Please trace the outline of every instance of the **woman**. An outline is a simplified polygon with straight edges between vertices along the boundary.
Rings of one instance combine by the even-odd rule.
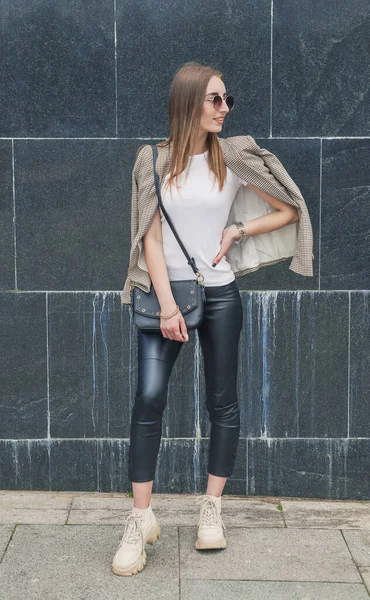
[[[312,234],[307,208],[299,190],[275,156],[263,150],[273,160],[269,169],[260,157],[262,151],[249,135],[223,140],[216,135],[222,130],[223,120],[234,106],[234,100],[227,92],[220,72],[197,63],[186,63],[177,72],[171,85],[169,102],[170,138],[159,144],[156,168],[161,180],[162,200],[184,245],[204,278],[206,302],[203,321],[197,329],[203,357],[206,383],[206,405],[211,423],[207,490],[195,500],[200,505],[196,549],[226,548],[227,543],[222,531],[225,527],[221,517],[221,497],[226,480],[233,472],[240,431],[240,416],[237,392],[238,345],[243,321],[243,309],[235,277],[294,255],[291,268],[301,274],[311,274]],[[133,189],[130,264],[122,298],[123,303],[130,303],[130,292],[135,284],[147,292],[153,283],[161,308],[160,332],[138,332],[138,384],[131,422],[128,476],[133,488],[134,505],[127,521],[123,537],[113,560],[112,571],[119,575],[132,575],[142,570],[146,562],[145,542],[154,544],[160,535],[159,525],[151,507],[151,494],[161,437],[162,417],[166,405],[169,376],[182,346],[189,339],[184,319],[171,293],[170,280],[194,279],[194,274],[158,205],[154,185],[152,149],[149,144],[138,149],[133,175]],[[247,204],[258,208],[253,213],[259,218],[251,218],[242,202],[235,202],[239,192],[248,188],[254,199]],[[276,233],[280,228],[281,238],[263,238]],[[301,217],[303,222],[299,232],[297,224]],[[247,219],[233,218],[245,214]]]

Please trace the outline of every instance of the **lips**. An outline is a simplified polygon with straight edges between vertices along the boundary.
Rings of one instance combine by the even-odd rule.
[[[217,118],[213,119],[220,123],[221,123],[225,120],[223,118],[219,119]]]

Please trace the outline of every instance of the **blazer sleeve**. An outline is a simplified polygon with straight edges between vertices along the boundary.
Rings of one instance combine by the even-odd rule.
[[[153,158],[153,152],[150,145],[145,145],[139,153],[135,166],[135,173],[137,182],[138,204],[138,208],[139,226],[146,225],[148,217],[152,215],[158,205],[158,200],[155,186]]]
[[[151,223],[156,209],[158,205],[158,201],[155,186],[153,167],[153,152],[150,145],[145,144],[138,148],[137,155],[132,174],[132,187],[133,191],[132,198],[131,229],[131,245],[135,240],[138,241],[145,234]]]
[[[312,276],[313,272],[312,260],[314,256],[312,251],[313,245],[313,230],[307,205],[298,187],[290,176],[285,168],[275,154],[257,144],[252,136],[237,136],[231,139],[236,154],[229,153],[229,158],[238,170],[238,174],[248,182],[277,198],[293,206],[298,210],[299,222],[297,222],[298,236],[296,250],[290,269],[305,275]]]

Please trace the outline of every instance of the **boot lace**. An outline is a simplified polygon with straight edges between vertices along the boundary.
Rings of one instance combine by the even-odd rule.
[[[131,513],[126,519],[125,530],[119,547],[121,547],[124,542],[129,543],[135,544],[141,539],[143,544],[144,540],[143,532],[142,515],[138,514]]]
[[[221,516],[218,513],[216,505],[213,499],[206,495],[203,495],[196,498],[195,504],[197,505],[203,503],[205,504],[203,512],[200,517],[198,523],[198,527],[202,522],[208,525],[214,525],[216,526],[220,524],[225,530],[227,526],[225,526]]]

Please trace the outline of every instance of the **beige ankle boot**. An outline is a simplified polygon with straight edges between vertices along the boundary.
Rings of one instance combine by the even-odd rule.
[[[197,504],[201,504],[199,521],[198,522],[197,539],[195,545],[196,549],[205,549],[224,548],[228,545],[223,533],[223,528],[226,529],[226,528],[221,517],[221,496],[219,497],[207,494],[197,497],[195,503]]]
[[[123,536],[112,562],[112,570],[116,575],[129,576],[138,573],[143,569],[146,563],[145,543],[154,544],[160,536],[160,529],[150,503],[147,509],[138,509],[134,506],[130,515],[128,515]]]

